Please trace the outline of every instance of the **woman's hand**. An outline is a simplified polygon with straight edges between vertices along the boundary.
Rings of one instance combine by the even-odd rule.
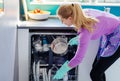
[[[68,65],[68,61],[66,61],[56,73],[54,77],[52,78],[55,79],[62,79],[67,72],[71,69]]]
[[[77,36],[73,38],[69,41],[69,45],[78,45],[78,36]]]

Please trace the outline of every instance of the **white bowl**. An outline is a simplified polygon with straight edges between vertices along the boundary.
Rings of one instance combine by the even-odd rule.
[[[49,15],[50,17],[50,12],[48,11],[44,11],[44,13],[40,14],[42,13],[34,13],[31,11],[29,11],[28,14],[29,18],[36,20],[41,20],[48,19]]]

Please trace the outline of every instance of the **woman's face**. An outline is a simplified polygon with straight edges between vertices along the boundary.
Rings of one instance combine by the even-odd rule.
[[[72,25],[73,24],[72,19],[72,17],[68,17],[67,19],[65,18],[63,18],[59,16],[59,18],[62,22],[64,24],[68,26],[68,27]]]

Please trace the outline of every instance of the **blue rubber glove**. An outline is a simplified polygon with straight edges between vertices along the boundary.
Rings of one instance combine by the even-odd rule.
[[[54,77],[52,78],[55,79],[62,79],[67,72],[71,69],[68,65],[68,62],[70,61],[66,61],[56,73]]]
[[[69,45],[78,45],[78,36],[77,36],[73,38],[69,41]]]

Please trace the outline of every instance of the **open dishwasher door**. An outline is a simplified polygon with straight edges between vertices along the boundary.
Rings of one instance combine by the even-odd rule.
[[[71,46],[68,45],[68,46],[67,50],[63,53],[59,54],[55,53],[51,48],[51,44],[54,40],[55,39],[59,37],[65,38],[64,39],[68,42],[69,40],[77,35],[75,31],[71,30],[55,30],[51,29],[53,30],[30,30],[30,47],[31,45],[30,50],[31,50],[30,53],[30,66],[29,81],[57,81],[59,80],[55,80],[52,79],[56,72],[66,60],[70,60],[74,55],[76,51],[77,47],[77,45]],[[78,81],[77,78],[78,80],[78,67],[75,68],[71,70],[65,75],[63,79],[62,79],[58,81]],[[59,50],[61,49],[60,47]]]

